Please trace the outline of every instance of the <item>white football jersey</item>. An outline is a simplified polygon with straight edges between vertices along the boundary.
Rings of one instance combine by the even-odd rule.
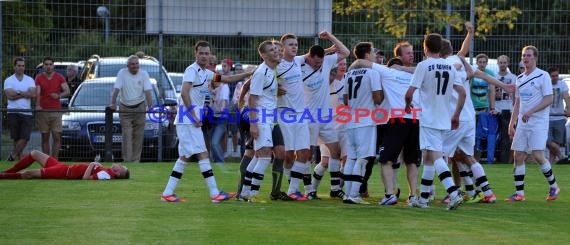
[[[367,126],[376,125],[372,118],[371,114],[376,108],[372,95],[372,92],[381,90],[380,78],[378,72],[368,68],[361,69],[355,69],[346,73],[344,80],[344,94],[348,96],[348,104],[351,108],[349,113],[353,116],[347,125],[347,129]],[[355,117],[357,111],[368,112],[368,116]]]
[[[447,130],[451,129],[451,119],[452,115],[450,107],[450,102],[453,92],[453,84],[462,85],[453,67],[443,59],[439,58],[432,58],[430,57],[418,64],[412,78],[411,86],[418,88],[420,102],[422,110],[420,114],[420,126],[425,127],[443,130]]]
[[[524,73],[517,77],[515,96],[519,98],[520,104],[518,118],[517,128],[548,128],[549,124],[549,118],[550,106],[532,114],[528,121],[525,123],[522,122],[523,115],[541,102],[544,96],[552,95],[553,91],[550,77],[547,72],[536,67],[528,76]]]
[[[305,63],[301,64],[302,75],[303,77],[304,97],[305,105],[310,111],[313,118],[320,114],[320,118],[328,118],[330,115],[331,104],[329,102],[329,98],[330,90],[327,84],[329,82],[330,72],[337,62],[338,56],[335,52],[335,54],[324,56],[322,65],[315,71],[309,64]],[[319,114],[316,113],[320,110]]]
[[[278,83],[283,86],[287,93],[284,95],[278,97],[277,105],[278,107],[291,108],[298,112],[304,112],[304,105],[302,77],[302,73],[300,64],[304,63],[304,56],[296,56],[292,62],[287,61],[283,59],[280,62],[277,67],[277,73]]]
[[[202,115],[201,111],[204,105],[205,98],[209,95],[209,85],[214,76],[213,72],[207,69],[202,69],[196,62],[191,65],[187,67],[184,73],[183,79],[183,83],[187,82],[191,84],[192,87],[189,93],[190,98],[191,102],[191,106],[194,106],[193,110],[198,117]],[[181,115],[181,113],[177,113],[175,121],[175,124],[191,124],[195,122],[188,118],[187,114]],[[185,112],[188,108],[184,104],[180,95],[178,101],[178,105],[182,105]],[[179,118],[180,115],[182,118]]]
[[[398,110],[405,110],[405,95],[409,87],[412,78],[412,74],[407,72],[401,71],[376,64],[374,64],[373,69],[379,72],[383,93],[384,91],[384,100],[381,105],[391,116],[391,110],[394,110],[393,114],[398,115],[402,112]],[[419,99],[418,94],[420,93],[415,92],[413,98],[412,104],[414,105],[414,108],[419,107]],[[413,119],[414,114],[410,113],[406,113],[403,118]],[[415,114],[416,118],[421,112]]]
[[[332,108],[333,116],[335,119],[337,115],[336,110],[340,105],[343,105],[343,93],[344,85],[343,80],[334,80],[333,82],[329,84],[329,89],[330,93],[329,102]]]
[[[266,110],[268,113],[273,114],[273,109],[275,109],[277,101],[276,97],[277,91],[277,81],[275,75],[275,70],[270,68],[263,62],[255,71],[251,80],[249,95],[257,95],[258,97],[256,109],[261,110]]]
[[[453,66],[457,63],[461,66],[459,70],[456,69],[459,80],[461,81],[466,93],[465,103],[460,115],[460,121],[475,121],[475,110],[471,98],[470,87],[470,80],[467,80],[467,74],[464,66],[462,62],[460,57],[456,55],[446,57],[446,61]],[[451,111],[452,115],[455,110],[458,99],[458,94],[454,89],[450,103]]]

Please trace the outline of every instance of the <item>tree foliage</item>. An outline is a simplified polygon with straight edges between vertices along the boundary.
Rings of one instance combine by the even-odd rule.
[[[435,31],[440,31],[448,24],[460,31],[463,29],[463,23],[469,19],[469,1],[461,0],[451,0],[447,1],[435,0],[419,0],[415,1],[393,0],[340,0],[333,3],[333,12],[342,15],[349,15],[365,13],[367,19],[375,20],[378,27],[398,38],[404,37],[407,35],[419,35]],[[493,6],[488,5],[485,0],[476,1],[475,11],[476,21],[476,36],[484,37],[492,33],[493,29],[500,24],[506,25],[509,29],[513,28],[518,16],[522,13],[518,7],[511,5],[509,1],[503,0],[494,1]],[[447,2],[451,3],[452,11],[448,13],[446,7]]]

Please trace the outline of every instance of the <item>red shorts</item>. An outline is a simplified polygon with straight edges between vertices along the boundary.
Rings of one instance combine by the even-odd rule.
[[[45,166],[41,169],[41,178],[44,179],[67,179],[67,174],[69,167],[69,165],[63,164],[58,161],[54,158],[53,157],[49,157],[46,162]]]

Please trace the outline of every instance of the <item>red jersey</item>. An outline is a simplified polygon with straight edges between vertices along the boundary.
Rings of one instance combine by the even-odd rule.
[[[52,78],[48,79],[45,73],[41,73],[36,76],[35,82],[36,86],[40,88],[40,95],[39,102],[40,106],[44,109],[61,109],[61,104],[59,98],[57,99],[52,98],[49,94],[55,93],[59,94],[62,92],[61,85],[66,82],[65,78],[57,72],[53,72]]]
[[[66,176],[67,179],[82,179],[84,174],[87,169],[89,165],[85,163],[82,163],[78,164],[68,165],[68,170]],[[91,177],[95,180],[104,180],[117,178],[114,172],[109,168],[106,168],[98,166],[94,167],[91,173]]]
[[[54,157],[49,157],[45,165],[41,170],[41,177],[44,179],[82,179],[84,174],[88,168],[89,164],[85,163],[81,163],[70,165],[65,164],[58,162]],[[95,180],[104,180],[115,179],[116,175],[111,168],[106,168],[97,166],[93,168],[90,176]]]

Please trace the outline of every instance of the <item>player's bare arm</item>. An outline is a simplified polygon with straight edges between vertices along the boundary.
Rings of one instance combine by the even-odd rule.
[[[517,123],[519,111],[520,104],[520,100],[519,97],[515,97],[513,108],[510,121],[509,120],[508,133],[511,139],[514,137],[515,131],[515,127]]]
[[[82,178],[84,180],[88,180],[93,179],[91,175],[94,168],[97,166],[101,167],[102,165],[100,163],[96,162],[91,162],[87,168]]]
[[[522,119],[525,124],[528,120],[535,112],[540,111],[544,109],[553,103],[553,96],[551,93],[550,95],[544,96],[539,104],[534,107],[523,115]]]
[[[259,122],[257,118],[257,114],[255,111],[251,110],[248,112],[248,116],[250,123],[250,133],[253,138],[256,139],[259,137],[259,133],[258,124]],[[257,104],[258,97],[259,96],[250,94],[248,102],[250,108],[256,108]]]
[[[413,95],[416,89],[417,88],[413,87],[410,86],[407,91],[405,95],[405,103],[406,101],[405,111],[409,113],[410,112],[412,107],[413,107],[412,103]]]
[[[462,56],[467,56],[468,53],[470,48],[472,39],[473,39],[475,30],[474,29],[474,25],[470,22],[465,22],[465,27],[467,31],[467,34],[462,44],[461,48],[458,52],[457,55]]]
[[[243,108],[245,104],[245,96],[249,91],[250,89],[251,79],[247,79],[244,83],[241,88],[239,97],[238,106],[239,108]]]
[[[229,83],[241,81],[248,77],[250,77],[253,73],[255,71],[249,71],[251,72],[240,73],[242,74],[228,75],[222,75],[216,74],[216,76],[220,76],[219,81],[215,81],[218,82]]]
[[[192,104],[192,102],[190,96],[190,92],[192,88],[192,84],[189,82],[183,82],[181,93],[182,102],[186,108],[191,108]],[[190,114],[193,119],[195,123],[194,125],[197,127],[201,127],[202,125],[194,110],[190,110]]]
[[[384,99],[384,94],[382,90],[377,90],[379,91],[373,91],[372,94],[373,100],[376,105],[380,105]]]
[[[339,40],[333,34],[328,32],[329,31],[323,31],[319,33],[319,38],[328,40],[332,42],[338,56],[337,62],[340,61],[349,56],[350,52],[348,48]]]
[[[569,91],[567,91],[563,94],[563,98],[565,103],[565,113],[566,117],[570,117],[570,95]]]

